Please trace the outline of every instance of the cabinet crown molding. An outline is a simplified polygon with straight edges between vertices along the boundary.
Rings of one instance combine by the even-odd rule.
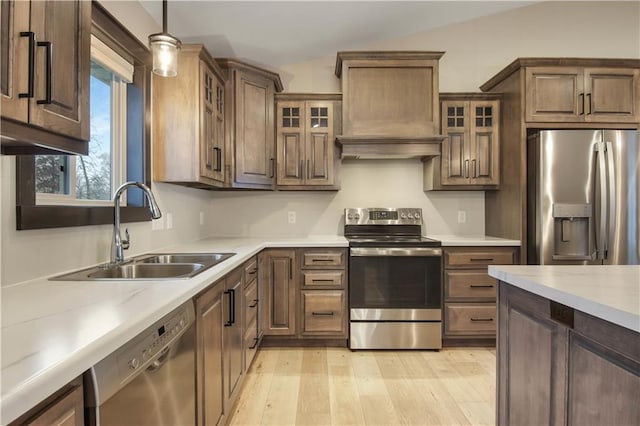
[[[336,61],[335,74],[338,78],[341,78],[342,72],[342,65],[343,61],[352,60],[438,60],[444,55],[445,51],[343,51],[337,53]]]
[[[547,57],[522,57],[516,59],[511,63],[505,67],[480,87],[483,92],[489,91],[506,78],[521,68],[530,67],[583,67],[640,68],[640,59],[626,58],[593,58]]]

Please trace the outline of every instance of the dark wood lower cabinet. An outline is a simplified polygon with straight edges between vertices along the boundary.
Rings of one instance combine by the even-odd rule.
[[[222,419],[224,412],[223,385],[223,308],[224,280],[220,280],[211,286],[207,291],[196,298],[196,321],[197,349],[196,353],[197,421],[198,426],[215,425]]]
[[[82,426],[85,424],[84,419],[84,403],[82,378],[78,377],[15,420],[8,425],[11,426],[47,426],[51,425],[68,426]]]
[[[636,425],[640,423],[640,334],[501,282],[499,292],[498,365],[498,402],[497,425],[512,425]]]
[[[238,393],[243,375],[243,342],[244,334],[242,326],[244,310],[243,308],[244,302],[243,269],[244,268],[240,267],[231,272],[225,279],[225,290],[223,300],[223,319],[224,323],[223,332],[223,346],[224,350],[223,363],[225,390],[225,414],[229,413],[232,406]]]

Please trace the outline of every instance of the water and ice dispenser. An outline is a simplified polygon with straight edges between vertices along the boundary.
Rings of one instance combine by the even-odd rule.
[[[552,259],[557,260],[592,260],[591,248],[593,245],[591,241],[592,229],[592,205],[588,203],[586,204],[565,204],[557,203],[553,205],[554,246]]]

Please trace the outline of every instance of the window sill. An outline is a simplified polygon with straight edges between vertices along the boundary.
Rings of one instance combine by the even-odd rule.
[[[28,205],[16,206],[17,230],[26,230],[94,225],[113,224],[114,218],[114,210],[113,206],[95,206],[91,207],[81,206],[63,206],[41,205],[32,206]],[[147,221],[151,220],[148,207],[137,207],[129,206],[121,208],[121,222],[123,223]]]

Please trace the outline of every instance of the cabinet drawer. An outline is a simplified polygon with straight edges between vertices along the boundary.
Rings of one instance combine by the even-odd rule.
[[[259,341],[257,330],[257,321],[254,320],[252,323],[249,323],[244,336],[245,365],[245,369],[249,368],[257,350]]]
[[[445,250],[445,268],[476,268],[488,265],[507,265],[514,264],[515,250],[510,248],[500,249],[493,249],[483,248],[476,250],[471,249],[459,250]]]
[[[445,273],[445,298],[448,300],[461,300],[496,301],[497,289],[497,281],[488,275],[485,270],[479,271],[465,271],[447,270]]]
[[[244,263],[244,274],[245,286],[249,285],[253,281],[257,278],[258,265],[256,256]]]
[[[337,287],[344,288],[344,278],[345,274],[344,271],[303,271],[303,286],[312,288],[327,287]]]
[[[257,317],[258,304],[257,281],[255,280],[245,289],[245,324],[248,324]]]
[[[497,315],[496,304],[445,304],[445,334],[452,335],[483,335],[495,335],[496,331]]]
[[[311,250],[303,252],[303,268],[329,268],[344,267],[345,263],[345,250]]]
[[[346,330],[345,325],[345,312],[346,303],[344,290],[329,291],[321,290],[312,290],[308,291],[302,291],[302,300],[303,334],[344,334]]]

